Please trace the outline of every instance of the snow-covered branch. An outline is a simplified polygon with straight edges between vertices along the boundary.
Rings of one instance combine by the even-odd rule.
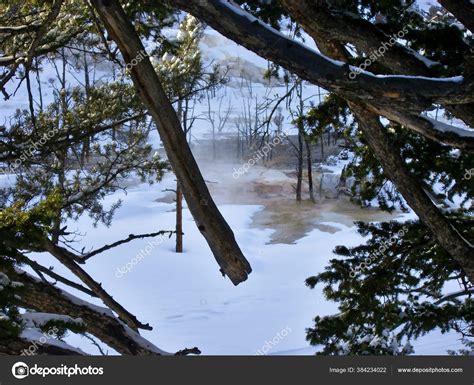
[[[404,125],[423,134],[430,133],[431,140],[440,136],[443,143],[464,148],[473,148],[469,139],[459,138],[451,133],[438,133],[434,136],[432,124],[429,128],[420,129],[417,125],[424,122],[417,116],[434,103],[463,106],[474,101],[474,94],[472,90],[472,84],[461,76],[449,78],[433,78],[421,76],[391,75],[377,75],[364,71],[354,79],[349,78],[351,67],[343,62],[331,59],[304,45],[282,34],[243,10],[232,2],[221,0],[210,0],[202,4],[187,1],[177,0],[172,3],[178,7],[193,14],[206,22],[219,32],[257,54],[282,66],[304,79],[309,81],[354,102],[366,104],[368,108],[380,115]]]
[[[202,4],[181,0],[177,0],[172,3],[178,7],[193,14],[206,22],[215,29],[224,35],[262,56],[279,64],[297,74],[302,78],[315,83],[329,90],[363,100],[373,100],[379,97],[387,101],[392,93],[406,94],[406,99],[399,101],[420,105],[421,99],[430,99],[434,102],[465,103],[474,101],[472,93],[465,94],[465,90],[469,85],[464,83],[463,77],[444,78],[440,79],[421,76],[408,76],[398,75],[380,76],[367,72],[362,72],[354,81],[349,79],[350,68],[347,64],[327,57],[299,42],[291,39],[253,16],[239,7],[235,3],[224,0],[209,0]]]
[[[46,313],[62,315],[67,315],[68,319],[81,319],[86,331],[114,349],[121,354],[134,355],[173,355],[159,348],[130,328],[114,315],[112,311],[106,308],[91,304],[60,289],[35,278],[22,270],[18,269],[10,278],[23,284],[24,289],[20,299],[21,304],[26,308]],[[196,350],[190,349],[195,353],[199,353],[195,347]]]

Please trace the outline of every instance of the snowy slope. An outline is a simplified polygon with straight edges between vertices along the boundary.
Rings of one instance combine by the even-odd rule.
[[[354,246],[363,241],[354,228],[337,223],[329,224],[338,230],[332,233],[315,229],[294,244],[268,244],[272,230],[251,228],[252,216],[263,207],[256,205],[220,205],[220,209],[234,231],[237,240],[254,269],[248,281],[236,287],[222,277],[207,245],[197,229],[188,211],[184,211],[185,253],[179,254],[173,253],[174,239],[164,239],[160,246],[152,248],[143,260],[133,265],[128,273],[120,275],[119,271],[150,245],[148,240],[139,240],[95,257],[87,263],[86,268],[114,297],[142,321],[150,323],[156,329],[151,332],[143,332],[144,336],[166,351],[176,351],[186,347],[198,346],[205,354],[254,354],[285,328],[292,330],[269,349],[269,354],[312,354],[316,349],[305,342],[305,328],[311,327],[313,316],[331,314],[337,310],[336,304],[327,302],[319,289],[310,290],[303,284],[306,278],[323,270],[329,259],[334,257],[332,251],[336,245]],[[174,187],[174,177],[168,174],[160,185],[150,186],[142,184],[129,188],[127,196],[121,191],[106,199],[109,204],[122,197],[125,205],[118,211],[111,228],[94,228],[88,217],[69,225],[69,230],[76,229],[85,236],[78,248],[95,248],[126,237],[131,233],[145,233],[155,230],[168,230],[174,227],[173,205],[155,201],[165,195],[162,190]],[[233,107],[232,118],[237,118],[243,101],[249,98],[248,90],[240,90],[240,79],[252,79],[254,96],[262,99],[267,95],[282,95],[286,88],[276,84],[269,84],[261,78],[267,67],[267,62],[244,48],[230,41],[211,29],[207,29],[202,44],[206,60],[230,65],[231,83],[216,96],[225,98],[224,105],[231,103]],[[439,336],[435,332],[414,345],[418,354],[444,354],[447,349],[460,345],[452,336]],[[24,88],[20,88],[16,97],[0,105],[1,118],[6,118],[17,108],[27,108],[27,100]],[[48,255],[36,255],[35,259],[47,266],[55,266],[56,272],[72,278],[68,272]],[[204,120],[198,120],[193,131],[194,139],[209,136],[210,126]],[[52,88],[49,79],[54,77],[54,70],[46,65],[43,75],[47,98],[51,98]],[[71,336],[68,340],[86,352],[97,353],[88,341]],[[317,87],[306,86],[306,96],[317,94]],[[102,303],[79,293],[73,293],[98,305]],[[150,141],[159,147],[159,138],[154,134]],[[205,107],[198,107],[196,114],[202,116]],[[0,183],[12,183],[5,176]],[[105,68],[97,77],[106,76]],[[427,6],[428,0],[423,0],[423,7]],[[290,127],[288,115],[286,125]]]
[[[310,327],[314,316],[331,314],[337,311],[336,304],[327,302],[319,289],[310,290],[303,284],[306,278],[323,270],[329,259],[334,257],[332,251],[336,245],[355,246],[363,240],[353,228],[337,223],[328,223],[338,230],[334,233],[314,230],[294,244],[268,244],[272,230],[250,228],[252,215],[263,208],[255,205],[225,205],[219,207],[235,233],[237,239],[254,270],[245,283],[235,287],[219,273],[217,265],[206,243],[197,229],[188,211],[184,212],[185,253],[179,254],[173,253],[174,239],[164,239],[160,246],[152,249],[140,262],[130,264],[136,256],[149,247],[149,240],[139,240],[95,257],[86,263],[86,269],[121,303],[142,321],[150,323],[156,330],[142,334],[165,351],[176,351],[186,347],[198,346],[205,354],[254,354],[286,327],[292,331],[269,349],[268,354],[312,354],[316,349],[305,342],[305,328]],[[119,193],[108,199],[109,203],[120,196],[125,201],[110,229],[94,229],[88,219],[84,218],[69,227],[86,233],[81,246],[96,248],[116,240],[127,237],[129,233],[140,233],[163,229],[172,229],[174,225],[173,205],[155,201],[164,195],[160,190],[173,187],[174,179],[169,174],[160,186],[150,187],[145,184],[130,188],[127,197]],[[420,354],[444,354],[446,349],[460,345],[452,337],[433,335],[419,341]],[[48,256],[39,254],[36,259],[47,266],[56,266],[56,272],[72,277],[65,269]],[[71,338],[70,342],[89,352],[96,352],[88,341]],[[130,271],[123,274],[117,272],[128,264]],[[87,300],[95,301],[81,293],[73,293]]]

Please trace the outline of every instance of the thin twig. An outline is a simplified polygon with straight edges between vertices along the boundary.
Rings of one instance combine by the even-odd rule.
[[[101,253],[123,244],[130,242],[136,239],[141,239],[151,237],[155,237],[161,235],[169,234],[171,236],[176,231],[166,230],[167,231],[163,230],[153,233],[141,234],[137,235],[131,234],[125,239],[106,245],[83,256],[81,259],[85,261],[94,256]]]

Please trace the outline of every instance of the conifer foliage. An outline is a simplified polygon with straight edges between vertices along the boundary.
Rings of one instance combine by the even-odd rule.
[[[350,194],[353,201],[365,207],[376,204],[385,211],[412,211],[411,220],[356,224],[367,242],[356,247],[339,246],[325,271],[305,280],[309,288],[321,288],[326,298],[339,304],[339,314],[317,317],[307,331],[308,342],[321,347],[321,354],[412,354],[414,340],[433,330],[459,333],[469,351],[474,335],[474,224],[473,220],[474,120],[474,30],[465,15],[472,14],[472,1],[465,10],[437,8],[422,12],[415,0],[286,0],[264,1],[184,0],[162,1],[75,0],[0,1],[0,93],[6,101],[24,92],[28,107],[0,120],[0,170],[14,179],[0,188],[0,353],[17,354],[29,346],[28,337],[54,328],[56,344],[43,344],[39,352],[55,354],[82,354],[62,341],[67,332],[80,333],[108,345],[121,354],[168,354],[139,336],[139,331],[152,329],[121,305],[83,266],[92,257],[135,240],[167,234],[181,236],[182,228],[170,229],[154,228],[145,234],[134,234],[94,250],[75,250],[76,239],[85,236],[70,224],[88,215],[95,226],[110,226],[121,202],[110,202],[106,198],[123,188],[128,177],[154,184],[172,169],[177,178],[177,202],[181,202],[181,192],[222,273],[236,285],[246,280],[252,271],[231,230],[212,199],[188,143],[194,119],[193,106],[206,92],[226,83],[226,69],[204,65],[199,46],[206,25],[270,61],[271,75],[278,77],[280,71],[328,90],[325,100],[298,115],[298,125],[306,142],[316,141],[326,129],[344,135],[348,159],[343,178],[351,181]],[[29,257],[32,252],[56,258],[75,278],[74,282]],[[99,299],[106,308],[100,310],[62,290],[56,283]],[[152,151],[149,141],[151,130],[159,131],[169,160]],[[53,103],[46,103],[41,84],[50,83]],[[180,21],[178,36],[169,37],[163,31]],[[54,68],[54,78],[44,76],[45,67]],[[176,354],[199,353],[197,349],[184,349]],[[445,123],[432,118],[434,111]],[[313,42],[318,51],[304,45]],[[284,35],[289,26],[292,37]]]

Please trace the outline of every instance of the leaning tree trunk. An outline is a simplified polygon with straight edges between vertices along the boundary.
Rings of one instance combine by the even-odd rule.
[[[467,29],[474,33],[474,8],[472,0],[438,0],[439,3],[446,9],[455,16],[458,20],[462,22]]]
[[[423,223],[428,227],[435,236],[440,244],[459,264],[471,281],[474,282],[474,251],[468,240],[463,237],[439,210],[409,171],[402,158],[390,142],[384,126],[381,124],[378,116],[358,106],[350,105],[361,127],[370,149],[381,164],[385,172]]]
[[[431,200],[416,179],[412,176],[398,150],[390,141],[384,127],[380,121],[379,116],[359,104],[350,101],[349,105],[367,141],[368,146],[381,165],[385,173],[420,219],[432,232],[441,246],[456,260],[469,278],[474,283],[474,248],[444,216]],[[311,30],[311,35],[315,40],[322,53],[334,59],[347,61],[346,51],[340,43],[331,39],[330,35],[317,30]]]
[[[141,99],[148,109],[157,127],[171,165],[181,185],[185,199],[198,227],[211,249],[223,275],[227,275],[235,285],[246,280],[251,271],[251,267],[236,242],[233,232],[219,211],[211,196],[189,146],[176,114],[148,57],[138,60],[143,57],[144,47],[132,24],[117,0],[91,0],[105,26],[109,35],[117,44],[126,62],[131,66],[130,73],[135,87]]]

